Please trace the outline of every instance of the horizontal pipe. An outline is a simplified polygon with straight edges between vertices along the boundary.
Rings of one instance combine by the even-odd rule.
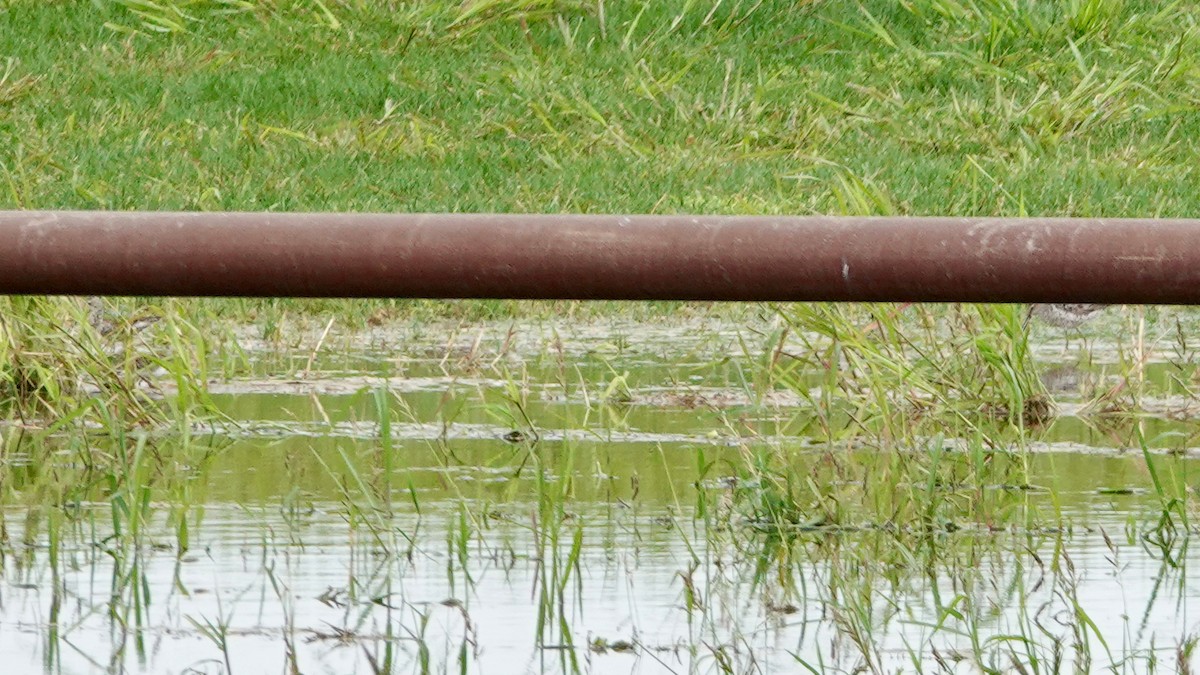
[[[72,294],[162,296],[241,296],[786,301],[1068,302],[1200,304],[1200,220],[545,215],[90,212],[0,211],[0,294]]]

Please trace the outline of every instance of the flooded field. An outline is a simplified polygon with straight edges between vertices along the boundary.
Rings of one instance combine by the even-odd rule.
[[[490,324],[341,335],[316,331],[284,345],[242,335],[244,368],[208,381],[213,413],[164,427],[98,430],[11,421],[3,427],[0,654],[6,672],[301,673],[659,673],[1187,671],[1200,633],[1200,587],[1189,578],[1195,475],[1200,468],[1191,354],[1164,319],[1157,333],[1129,317],[1111,319],[1099,338],[1039,328],[1028,351],[1044,388],[1016,405],[937,397],[912,367],[896,380],[861,345],[832,345],[769,316],[756,326],[704,323]],[[177,385],[161,374],[142,383],[171,401]]]

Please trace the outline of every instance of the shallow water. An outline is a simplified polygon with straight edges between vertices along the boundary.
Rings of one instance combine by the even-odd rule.
[[[374,551],[339,518],[337,504],[316,504],[300,525],[281,518],[277,511],[210,505],[195,549],[179,558],[172,550],[145,549],[122,561],[101,550],[75,541],[57,581],[36,551],[22,566],[11,562],[3,587],[5,618],[0,644],[11,672],[92,672],[100,668],[146,672],[221,672],[221,650],[196,626],[221,624],[235,672],[279,672],[287,660],[286,636],[302,672],[371,672],[367,651],[379,660],[390,643],[401,672],[417,670],[421,648],[427,649],[431,671],[455,670],[465,647],[473,669],[491,672],[533,672],[569,670],[566,642],[556,630],[538,647],[539,545],[521,527],[473,541],[468,570],[458,569],[437,535],[457,527],[456,519],[430,514],[419,522],[431,542],[395,559]],[[712,650],[723,646],[732,662],[766,672],[795,672],[797,658],[849,670],[862,660],[834,625],[838,605],[818,592],[783,598],[751,585],[752,567],[729,559],[729,551],[701,550],[700,564],[711,573],[722,558],[725,569],[718,574],[691,573],[696,592],[704,597],[705,611],[686,611],[682,581],[692,565],[691,555],[662,513],[621,514],[617,523],[584,525],[579,585],[568,590],[564,604],[580,668],[592,673],[716,671]],[[973,601],[990,607],[975,629],[986,638],[1019,633],[1019,591],[1049,629],[1070,636],[1057,615],[1077,604],[1092,616],[1099,634],[1123,641],[1111,649],[1161,649],[1168,660],[1176,642],[1196,633],[1200,619],[1191,608],[1198,596],[1181,571],[1166,568],[1137,544],[1119,544],[1110,552],[1097,529],[1066,536],[1034,536],[1029,546],[1047,559],[1054,546],[1064,546],[1079,573],[1070,603],[1029,559],[1021,565],[986,552],[979,563],[997,584],[972,589]],[[893,668],[906,664],[909,649],[932,645],[948,656],[971,652],[966,623],[949,620],[933,638],[931,627],[939,618],[926,578],[908,578],[875,605],[876,653]],[[131,573],[142,588],[138,617],[129,590],[114,603],[113,586]],[[601,653],[586,646],[598,639],[636,643],[635,651]],[[813,563],[803,582],[816,589],[831,573],[828,564]],[[1122,516],[1091,518],[1091,525],[1121,532]],[[953,578],[949,574],[936,579],[947,599],[955,594]],[[399,516],[392,526],[411,532],[418,529],[414,518]],[[978,534],[959,534],[953,544],[968,546]],[[703,541],[703,533],[686,530],[693,541]],[[597,522],[608,513],[579,515]]]
[[[743,335],[729,327],[623,327],[602,331],[428,335],[399,347],[376,340],[348,353],[333,346],[258,353],[253,374],[212,383],[213,400],[230,418],[136,440],[7,434],[4,460],[9,466],[0,581],[0,655],[14,672],[369,672],[389,666],[396,672],[777,672],[917,669],[1006,670],[1033,655],[1044,666],[1060,655],[1066,668],[1144,671],[1153,658],[1174,668],[1178,648],[1200,634],[1184,528],[1156,528],[1164,508],[1136,436],[1159,453],[1160,480],[1193,484],[1197,428],[1190,415],[1096,416],[1083,407],[1088,389],[1108,385],[1118,366],[1068,351],[1045,368],[1064,370],[1054,396],[1065,414],[1030,432],[1026,452],[986,460],[1027,466],[1031,484],[928,484],[949,504],[923,525],[882,520],[851,508],[836,527],[817,518],[797,522],[786,542],[736,509],[737,500],[768,493],[736,470],[757,451],[786,455],[802,475],[818,476],[834,452],[862,473],[840,477],[848,484],[893,470],[877,450],[798,435],[808,412],[802,397],[778,387],[756,385]],[[59,507],[40,503],[34,494],[52,472],[86,464],[88,453],[124,453],[143,483],[96,482]],[[1186,408],[1192,368],[1163,358],[1146,366],[1144,397]],[[986,518],[946,516],[976,493],[1018,517],[990,530]],[[945,452],[949,462],[969,463],[951,437],[911,452]],[[31,459],[48,445],[61,468]],[[390,412],[386,426],[378,420],[381,400]]]

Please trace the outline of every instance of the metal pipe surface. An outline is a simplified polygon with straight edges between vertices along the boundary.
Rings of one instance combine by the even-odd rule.
[[[539,215],[94,212],[0,211],[0,294],[467,298],[770,301],[1074,302],[1200,304],[1200,220]]]

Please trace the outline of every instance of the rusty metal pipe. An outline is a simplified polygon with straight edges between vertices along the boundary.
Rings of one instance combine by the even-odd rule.
[[[768,301],[1076,302],[1200,304],[1200,220],[526,215],[324,214],[0,211],[0,294],[470,298]]]

